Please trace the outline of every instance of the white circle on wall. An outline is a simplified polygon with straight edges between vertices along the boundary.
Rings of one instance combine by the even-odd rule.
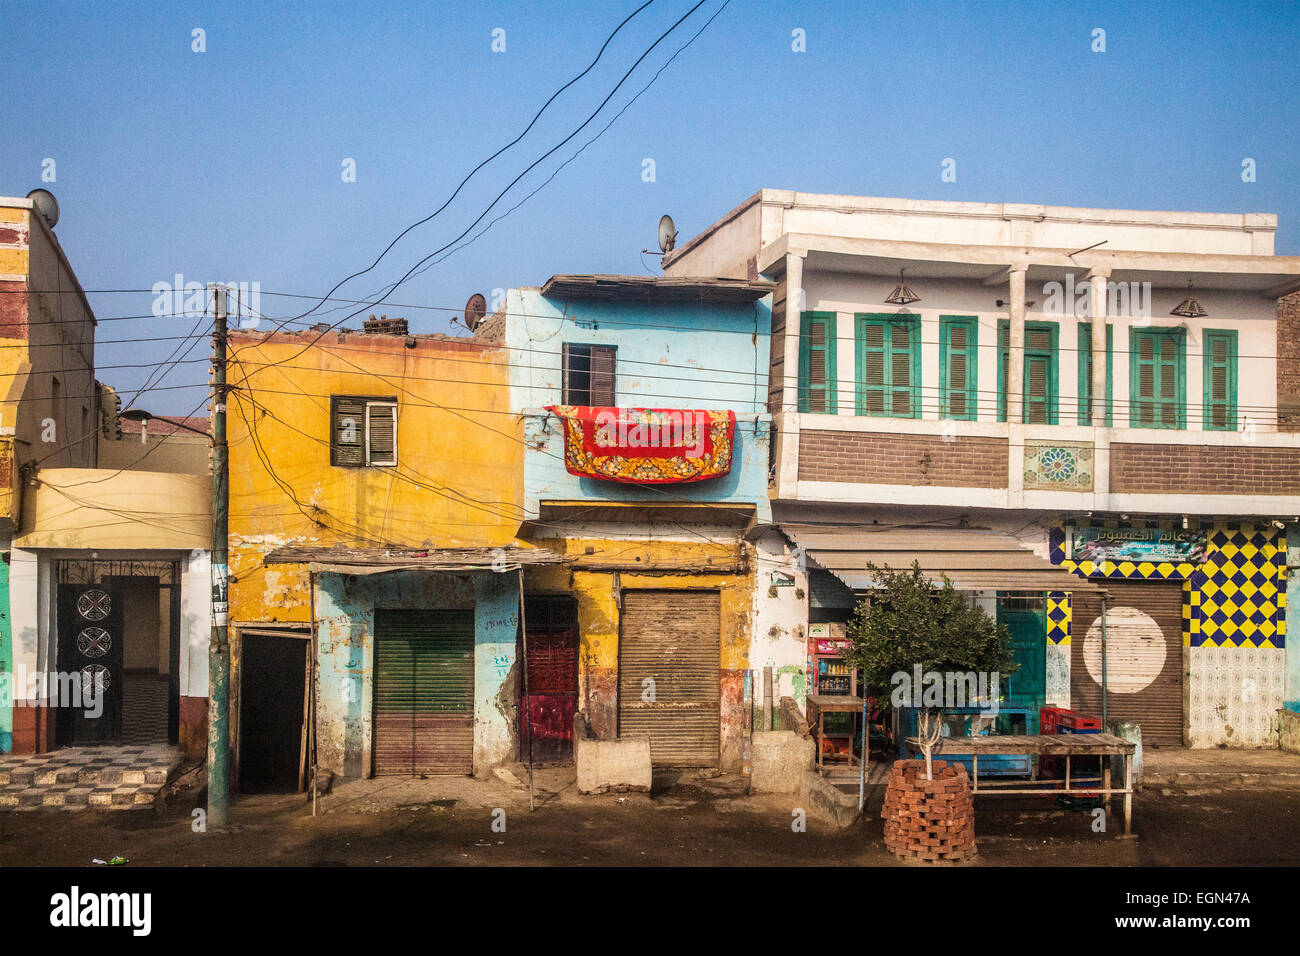
[[[1122,606],[1108,608],[1105,616],[1106,628],[1107,686],[1108,692],[1127,694],[1137,693],[1152,684],[1163,669],[1167,653],[1165,637],[1158,623],[1146,613],[1135,607]],[[1100,614],[1088,630],[1084,639],[1083,656],[1088,673],[1097,684],[1102,684],[1102,622]]]

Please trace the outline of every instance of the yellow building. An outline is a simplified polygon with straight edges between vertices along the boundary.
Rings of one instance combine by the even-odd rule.
[[[403,320],[374,320],[364,332],[237,332],[230,340],[230,616],[232,628],[232,739],[241,789],[303,786],[312,767],[349,776],[391,773],[484,772],[515,754],[515,667],[520,564],[544,556],[538,549],[522,556],[514,538],[522,517],[522,427],[510,410],[508,350],[485,342],[439,335],[407,335]],[[426,666],[452,676],[432,689],[421,680]]]

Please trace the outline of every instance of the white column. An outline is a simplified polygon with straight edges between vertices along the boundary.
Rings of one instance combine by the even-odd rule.
[[[1092,399],[1091,422],[1094,427],[1104,427],[1106,423],[1106,336],[1109,270],[1094,269],[1089,274],[1092,324],[1091,331],[1092,365],[1091,378],[1091,391]]]
[[[1006,398],[1007,422],[1017,424],[1023,421],[1023,369],[1024,365],[1026,280],[1027,266],[1017,265],[1010,268],[1008,274],[1010,290],[1009,337],[1009,350],[1006,375]]]
[[[804,253],[792,252],[785,255],[785,270],[786,294],[784,307],[785,329],[782,394],[782,406],[775,417],[778,427],[776,442],[777,484],[776,493],[779,498],[792,498],[797,496],[800,417],[798,411],[798,387],[801,316],[804,304],[803,281]]]

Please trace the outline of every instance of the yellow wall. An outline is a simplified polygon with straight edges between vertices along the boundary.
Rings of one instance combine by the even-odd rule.
[[[506,350],[478,342],[420,335],[409,349],[403,336],[328,333],[313,345],[318,333],[232,333],[230,383],[235,389],[229,402],[231,619],[236,622],[310,621],[310,601],[305,568],[298,566],[261,567],[263,554],[280,546],[428,547],[497,546],[512,543],[522,517],[522,427],[510,412]],[[331,396],[396,397],[398,404],[398,467],[344,468],[329,465],[330,401]],[[258,447],[270,462],[270,472],[258,455]]]
[[[83,430],[98,430],[98,403],[93,379],[95,321],[77,279],[62,256],[54,235],[28,208],[0,205],[0,223],[7,241],[0,243],[0,274],[6,286],[3,305],[9,334],[0,339],[0,435],[13,436],[13,443],[0,449],[9,456],[0,466],[0,472],[13,475],[0,506],[0,528],[11,530],[18,526],[22,509],[19,470],[26,463],[37,462],[44,468],[95,467],[96,441],[86,438]],[[25,323],[25,338],[18,329]]]
[[[755,583],[752,560],[747,560],[739,542],[713,544],[705,541],[646,540],[636,541],[573,537],[568,539],[540,540],[536,544],[575,559],[575,565],[531,568],[524,575],[527,593],[572,593],[576,600],[579,632],[579,709],[583,711],[597,737],[617,736],[617,680],[619,660],[620,602],[617,592],[641,589],[694,589],[718,590],[721,603],[721,742],[720,765],[726,769],[738,768],[741,755],[740,697],[744,671],[750,668],[749,653]],[[637,566],[668,568],[700,566],[710,557],[715,564],[731,564],[728,570],[670,573],[647,573],[636,570]],[[608,566],[616,563],[625,569],[616,571]]]

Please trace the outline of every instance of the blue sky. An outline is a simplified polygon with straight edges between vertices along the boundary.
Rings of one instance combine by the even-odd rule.
[[[407,315],[415,332],[443,331],[471,293],[542,282],[556,272],[647,272],[659,215],[672,214],[684,240],[761,187],[913,198],[1279,214],[1278,253],[1300,255],[1298,4],[1001,2],[817,3],[734,0],[617,121],[533,197],[473,243],[397,289],[391,301],[448,311],[378,306],[373,311]],[[323,294],[341,278],[369,264],[397,232],[439,207],[467,171],[517,134],[550,94],[586,66],[614,26],[640,4],[631,0],[541,0],[531,3],[14,3],[0,7],[0,60],[6,63],[4,136],[0,137],[0,194],[20,196],[44,184],[63,205],[58,234],[85,289],[146,289],[179,273],[189,281],[259,282],[266,316],[293,317],[313,303],[269,293]],[[694,5],[686,0],[657,0],[623,29],[593,72],[554,103],[525,140],[481,171],[445,212],[407,236],[374,272],[348,283],[337,295],[365,299],[464,230],[505,184],[580,123],[650,42]],[[185,335],[194,318],[152,318],[100,324],[99,377],[131,394],[149,370],[108,367],[163,360],[175,341],[111,345],[110,339]],[[607,123],[723,2],[710,0],[654,50],[593,123],[514,188],[484,223],[516,204]],[[140,401],[153,411],[181,415],[202,401],[207,368],[197,361],[173,370],[159,389]],[[90,299],[100,317],[150,314],[153,295],[93,293]],[[941,162],[956,159],[957,182],[941,182]],[[56,182],[40,182],[45,158],[55,159]],[[193,29],[205,30],[206,53],[192,52]],[[806,53],[790,49],[795,28],[806,31]],[[1093,29],[1105,29],[1106,52],[1092,52]],[[1256,182],[1240,178],[1245,157],[1256,160]],[[342,162],[356,161],[356,182],[342,182]],[[505,53],[491,50],[496,28],[505,30]],[[655,160],[655,181],[642,181],[646,158]]]

